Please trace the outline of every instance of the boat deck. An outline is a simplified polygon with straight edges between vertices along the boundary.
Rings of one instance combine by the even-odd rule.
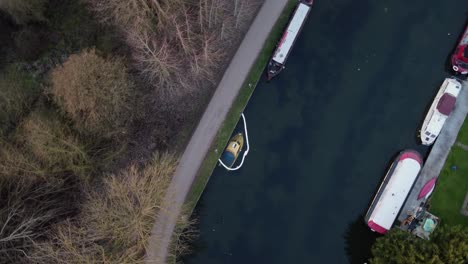
[[[456,107],[448,118],[441,132],[433,146],[431,151],[406,201],[403,206],[397,219],[402,222],[410,215],[415,215],[421,204],[425,202],[424,198],[418,200],[418,194],[427,181],[435,177],[438,177],[444,165],[450,151],[456,140],[459,131],[463,123],[468,112],[468,81],[462,81],[462,90],[459,95],[456,103]]]

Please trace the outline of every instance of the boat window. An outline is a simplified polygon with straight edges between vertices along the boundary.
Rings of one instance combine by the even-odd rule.
[[[426,135],[430,135],[430,132],[426,131],[425,133]]]
[[[435,135],[431,135],[432,138],[435,138],[437,136]]]

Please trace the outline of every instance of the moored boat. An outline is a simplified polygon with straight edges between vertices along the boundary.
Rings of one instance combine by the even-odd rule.
[[[452,69],[453,69],[455,73],[459,73],[464,75],[468,74],[468,24],[451,58]]]
[[[455,106],[456,100],[460,91],[462,86],[460,82],[453,78],[446,78],[440,88],[424,120],[420,133],[420,138],[423,145],[429,145],[433,144],[435,140],[440,133],[446,120],[452,111]]]
[[[279,74],[285,67],[284,65],[297,38],[307,18],[311,8],[313,4],[313,0],[300,0],[287,27],[282,36],[267,67],[267,79],[270,80],[275,76]]]
[[[221,157],[221,161],[228,167],[231,168],[234,164],[238,157],[240,152],[241,152],[244,142],[244,138],[242,133],[237,134],[231,138],[226,148]]]
[[[433,177],[433,178],[426,182],[422,188],[421,189],[419,194],[418,195],[418,200],[419,200],[424,197],[426,199],[431,195],[434,189],[437,179],[437,177]]]
[[[385,177],[378,191],[371,204],[365,217],[365,221],[371,230],[383,234],[385,234],[392,226],[421,169],[423,162],[421,155],[417,151],[411,150],[405,150],[400,153],[392,164]]]

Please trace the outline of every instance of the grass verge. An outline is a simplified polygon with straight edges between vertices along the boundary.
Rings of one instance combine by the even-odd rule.
[[[454,144],[438,179],[437,185],[431,199],[431,212],[440,217],[444,223],[451,225],[456,225],[458,224],[468,226],[468,216],[462,215],[460,211],[463,205],[464,200],[468,190],[468,151]],[[456,141],[468,146],[468,122],[467,119],[461,128]],[[457,166],[456,170],[452,170],[452,166]]]

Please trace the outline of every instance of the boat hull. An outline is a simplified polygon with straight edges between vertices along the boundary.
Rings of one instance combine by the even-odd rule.
[[[452,69],[455,73],[464,75],[468,75],[468,25],[467,25],[463,34],[451,58]]]
[[[448,117],[448,115],[445,115],[437,110],[437,107],[442,97],[447,93],[453,95],[456,99],[458,95],[461,88],[461,84],[456,79],[452,78],[446,78],[440,88],[436,96],[427,113],[422,125],[419,136],[422,144],[428,146],[433,144],[440,133],[445,121]]]
[[[298,36],[302,30],[304,24],[310,12],[313,0],[301,0],[298,4],[280,40],[277,45],[272,57],[271,58],[267,67],[267,79],[270,80],[276,76],[285,68],[285,64],[288,57],[295,43]]]
[[[268,65],[267,70],[267,80],[269,81],[276,76],[285,68],[284,65],[277,62],[271,59]]]

